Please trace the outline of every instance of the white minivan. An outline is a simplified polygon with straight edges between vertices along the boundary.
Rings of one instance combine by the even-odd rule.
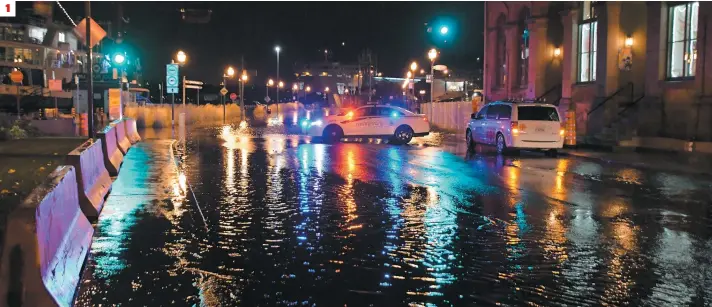
[[[477,113],[473,113],[466,129],[466,140],[469,149],[474,149],[477,144],[494,145],[500,154],[509,150],[514,151],[521,149],[546,150],[546,154],[554,156],[563,146],[564,140],[564,131],[560,116],[556,106],[550,104],[534,103],[521,103],[505,101],[498,101],[487,104]]]

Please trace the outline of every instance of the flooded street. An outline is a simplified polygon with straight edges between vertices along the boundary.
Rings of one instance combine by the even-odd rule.
[[[144,133],[144,141],[131,148],[98,222],[76,306],[134,306],[379,305],[538,305],[553,306],[638,305],[661,306],[712,305],[712,180],[708,177],[650,171],[563,156],[555,159],[528,153],[513,157],[466,153],[464,143],[441,142],[436,134],[404,146],[369,143],[314,144],[305,136],[284,134],[278,129],[261,128],[246,132],[232,127],[190,130],[186,143],[170,141],[170,133]]]

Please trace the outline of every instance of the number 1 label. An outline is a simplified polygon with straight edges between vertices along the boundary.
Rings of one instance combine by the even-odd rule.
[[[16,1],[12,0],[0,0],[1,9],[0,10],[0,17],[16,17]]]

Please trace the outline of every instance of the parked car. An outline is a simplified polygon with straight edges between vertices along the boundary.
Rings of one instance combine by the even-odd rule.
[[[406,144],[414,137],[418,137],[428,135],[430,131],[430,125],[425,115],[413,113],[401,107],[377,105],[370,105],[344,111],[338,115],[328,116],[312,121],[304,121],[300,123],[310,136],[319,138],[328,143],[336,142],[345,137],[378,137],[389,138],[392,143]]]
[[[536,103],[522,103],[503,101],[486,104],[479,112],[472,114],[466,130],[466,141],[469,149],[474,149],[477,144],[494,145],[500,154],[510,151],[517,151],[521,149],[545,150],[548,155],[556,156],[557,150],[563,148],[564,136],[564,131],[560,116],[556,106],[550,104]]]

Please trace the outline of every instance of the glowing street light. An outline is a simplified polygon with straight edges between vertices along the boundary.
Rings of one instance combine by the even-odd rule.
[[[414,72],[416,71],[418,64],[416,62],[412,62],[410,66],[410,70]]]
[[[293,84],[292,90],[295,91],[299,90],[298,89],[298,85],[297,84]]]
[[[420,72],[421,75],[425,73],[424,69],[421,69]]]
[[[228,67],[227,70],[227,74],[229,77],[233,77],[235,75],[235,71],[233,67]]]
[[[311,91],[311,87],[310,86],[306,86],[305,90],[306,92],[310,92]]]
[[[440,28],[440,31],[441,35],[445,35],[447,34],[449,30],[447,26],[444,26]]]
[[[273,86],[274,84],[274,83],[273,79],[269,79],[268,82],[268,86]]]
[[[279,81],[278,86],[279,88],[283,88],[284,87],[284,83],[281,81]]]
[[[243,74],[241,77],[242,81],[246,81],[248,80],[248,76],[244,73]]]
[[[412,78],[413,75],[412,74],[409,70],[407,73],[407,77],[408,79]]]
[[[325,87],[325,92],[327,92],[328,93],[330,89],[328,88],[330,87]]]
[[[181,50],[180,52],[179,50],[176,56],[176,60],[181,64],[184,64],[186,61],[187,60],[187,56],[185,52]]]
[[[434,61],[437,56],[437,50],[433,48],[434,49],[430,49],[428,53],[428,58],[432,61]]]

